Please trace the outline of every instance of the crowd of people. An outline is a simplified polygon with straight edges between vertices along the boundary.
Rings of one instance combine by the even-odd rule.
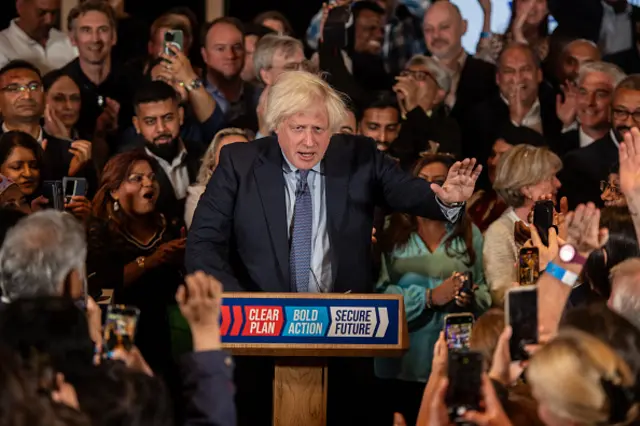
[[[475,54],[462,49],[466,10],[446,0],[339,0],[321,7],[304,34],[294,34],[288,18],[274,10],[258,14],[251,23],[227,15],[204,24],[186,7],[171,8],[146,28],[142,20],[127,14],[122,1],[80,0],[67,16],[60,17],[60,0],[16,0],[18,16],[0,35],[0,360],[0,419],[10,425],[266,425],[272,423],[273,358],[230,357],[222,348],[219,321],[222,291],[402,294],[410,336],[410,350],[397,358],[331,359],[329,372],[328,425],[451,425],[446,388],[451,385],[450,352],[443,330],[446,315],[467,312],[475,318],[468,345],[483,357],[482,410],[464,412],[464,422],[484,426],[640,425],[640,9],[624,0],[514,0],[509,25],[501,35],[491,32],[492,1],[478,0],[485,19]],[[512,361],[509,346],[512,330],[505,318],[505,299],[520,284],[519,259],[522,248],[538,252],[537,264],[528,256],[528,268],[536,269],[538,341],[527,347],[528,361]],[[103,331],[114,307],[125,305],[136,319],[121,329],[135,329],[115,350]],[[192,350],[178,355],[172,337],[172,308],[184,316],[192,334]],[[549,200],[555,205],[550,231],[541,235],[532,212]],[[54,27],[60,18],[66,22],[67,34]],[[559,25],[549,32],[551,15]]]

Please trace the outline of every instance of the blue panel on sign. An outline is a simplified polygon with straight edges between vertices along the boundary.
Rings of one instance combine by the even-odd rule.
[[[222,304],[243,315],[233,315],[229,317],[230,322],[222,339],[224,343],[329,344],[393,345],[399,343],[398,330],[399,301],[379,299],[332,299],[258,298],[239,298],[225,297]],[[242,326],[237,325],[236,321],[242,321]]]

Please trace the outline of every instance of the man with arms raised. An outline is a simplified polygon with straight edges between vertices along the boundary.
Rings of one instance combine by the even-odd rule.
[[[378,151],[368,138],[349,135],[335,135],[346,115],[346,108],[340,96],[318,76],[302,71],[291,71],[281,75],[271,88],[266,107],[266,123],[275,136],[260,139],[250,144],[235,144],[222,148],[219,164],[197,208],[187,244],[186,265],[189,271],[201,270],[218,278],[228,291],[319,292],[343,292],[366,293],[372,291],[371,262],[371,236],[374,206],[382,206],[419,216],[455,221],[461,212],[462,206],[472,193],[481,167],[474,168],[475,160],[465,160],[454,165],[442,187],[412,177],[402,172],[394,161]]]

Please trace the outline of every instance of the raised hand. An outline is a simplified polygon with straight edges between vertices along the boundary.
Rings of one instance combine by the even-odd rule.
[[[521,90],[519,87],[515,87],[513,90],[509,99],[509,107],[510,117],[511,121],[515,123],[519,126],[521,125],[523,121],[526,114],[523,104],[522,99]]]
[[[515,18],[512,31],[513,29],[514,41],[520,43],[528,43],[524,35],[524,25],[529,14],[532,10],[535,5],[536,1],[525,2],[521,1],[517,3],[516,10],[511,13],[515,13]]]
[[[556,96],[556,110],[557,116],[563,124],[564,127],[568,127],[575,122],[577,114],[577,90],[576,86],[573,82],[567,81],[564,85],[560,85],[563,93]]]
[[[466,159],[461,162],[456,162],[449,170],[446,180],[442,186],[432,183],[431,188],[438,198],[444,203],[448,205],[465,202],[470,198],[474,191],[476,182],[482,170],[482,165],[476,166],[476,159]]]
[[[631,206],[640,201],[640,130],[635,127],[624,135],[624,141],[620,143],[619,152],[619,161],[620,165],[619,170],[620,189],[627,199],[629,205]]]
[[[70,136],[70,131],[64,124],[60,118],[58,117],[50,106],[51,105],[46,105],[44,115],[44,129],[46,133],[57,138],[62,139],[69,139],[71,135]]]
[[[574,246],[581,256],[588,257],[591,252],[602,247],[607,242],[608,236],[608,231],[606,228],[600,229],[600,210],[596,208],[593,203],[588,203],[586,206],[581,204],[574,211],[569,213],[566,219],[568,226],[568,230],[567,243]]]
[[[478,0],[478,2],[480,5],[485,15],[491,12],[492,5],[491,0]]]
[[[71,147],[69,150],[73,155],[69,168],[68,172],[69,176],[76,176],[82,169],[92,158],[92,145],[90,141],[84,140],[79,140],[71,143]]]

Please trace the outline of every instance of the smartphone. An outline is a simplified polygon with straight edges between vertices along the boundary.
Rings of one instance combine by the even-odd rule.
[[[448,385],[445,399],[450,419],[453,423],[466,423],[462,417],[467,411],[480,409],[483,365],[483,359],[481,354],[473,351],[467,352],[450,352],[448,362]]]
[[[474,320],[474,316],[470,313],[459,313],[457,314],[449,314],[444,317],[444,324],[445,336],[448,348],[451,351],[464,351],[469,349],[469,344]]]
[[[122,350],[129,351],[132,347],[134,343],[135,334],[140,313],[139,309],[133,306],[117,305],[108,305],[107,310],[106,319],[104,327],[103,344],[103,353],[107,356],[114,350]]]
[[[549,229],[553,226],[554,208],[554,203],[550,200],[542,200],[535,203],[533,210],[533,222],[540,237],[542,242],[546,246],[548,246],[548,235]]]
[[[525,345],[534,344],[538,342],[538,318],[537,305],[538,298],[537,291],[537,287],[533,286],[509,289],[506,296],[505,305],[505,322],[512,327],[512,334],[509,346],[512,361],[528,359],[528,354],[525,350]]]
[[[182,30],[167,30],[164,35],[164,53],[168,55],[175,55],[168,47],[172,45],[178,48],[178,50],[183,51],[184,41],[184,35]]]
[[[43,181],[43,195],[48,201],[46,208],[52,208],[58,210],[64,210],[64,198],[62,186],[62,181]]]
[[[351,10],[349,5],[336,7],[329,11],[324,27],[323,34],[323,42],[334,47],[343,48],[347,46],[347,25],[351,17]]]
[[[518,260],[518,281],[520,285],[535,285],[539,277],[539,251],[537,247],[524,247],[520,249]]]
[[[84,178],[64,177],[62,181],[62,185],[64,194],[64,198],[66,203],[70,203],[73,196],[86,196],[87,190],[87,180]]]

